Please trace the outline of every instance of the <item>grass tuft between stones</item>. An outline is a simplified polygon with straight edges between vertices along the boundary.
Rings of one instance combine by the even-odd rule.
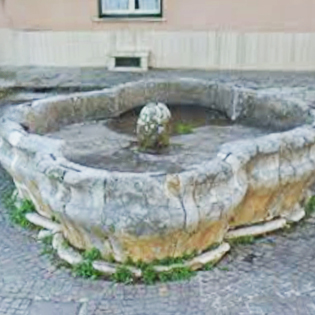
[[[154,269],[154,264],[147,264],[146,266],[143,264],[141,269],[142,273],[142,281],[148,285],[152,285],[158,282],[182,281],[190,279],[197,273],[193,271],[188,267],[179,267],[172,269],[168,271],[158,272]],[[115,282],[121,282],[125,284],[129,284],[136,283],[137,280],[131,271],[125,265],[118,267],[116,272],[111,276],[111,280]]]
[[[185,266],[180,266],[164,272],[157,272],[153,267],[157,265],[162,265],[166,266],[176,264],[183,264],[185,261],[194,257],[195,252],[191,253],[191,254],[176,258],[167,258],[159,261],[157,260],[151,263],[147,263],[140,261],[135,262],[130,258],[127,259],[125,263],[119,266],[114,274],[110,276],[110,280],[117,283],[131,284],[139,282],[139,281],[128,267],[134,267],[140,269],[142,273],[142,282],[149,285],[159,282],[179,281],[188,280],[196,274],[196,272]],[[101,259],[101,254],[98,249],[94,248],[83,253],[84,261],[81,263],[72,267],[73,273],[76,276],[93,279],[97,279],[105,275],[93,269],[93,261]],[[212,270],[213,267],[210,263],[208,270]]]
[[[26,199],[22,200],[18,206],[17,203],[17,198],[12,192],[8,192],[4,197],[3,195],[3,201],[5,206],[9,211],[9,215],[11,222],[25,228],[39,229],[39,228],[27,220],[25,216],[28,213],[35,212],[36,210],[34,205],[31,200]]]
[[[133,274],[126,266],[122,265],[117,268],[115,273],[111,276],[111,280],[115,282],[127,284],[131,284],[131,283],[135,282],[135,278]]]
[[[73,273],[75,276],[79,276],[85,278],[89,278],[93,280],[94,280],[102,276],[102,274],[98,271],[93,268],[93,261],[101,259],[101,255],[100,251],[96,248],[92,248],[92,249],[84,251],[82,255],[84,259],[85,260],[81,263],[73,266],[72,269]]]
[[[102,259],[101,253],[97,248],[93,248],[89,250],[88,250],[83,253],[83,258],[89,261],[99,260]]]
[[[93,264],[92,266],[93,261],[86,260],[79,264],[75,265],[73,265],[72,269],[74,277],[75,276],[80,276],[78,277],[88,278],[94,280],[100,277],[102,274],[93,268]]]
[[[307,217],[314,213],[315,211],[315,196],[312,196],[306,204],[305,207],[305,213]]]
[[[188,280],[196,274],[189,267],[183,266],[179,266],[168,271],[158,272],[153,268],[156,266],[167,266],[184,264],[187,260],[191,259],[196,256],[197,252],[194,251],[190,254],[186,254],[180,257],[169,257],[159,260],[155,260],[150,263],[146,263],[142,261],[135,262],[129,257],[125,263],[125,265],[132,266],[141,270],[142,272],[142,281],[146,284],[150,285],[159,282],[180,281],[184,280]],[[125,269],[122,270],[118,269],[113,279],[114,281],[119,282],[120,279],[124,279],[124,275],[120,275],[121,272],[125,273]],[[131,277],[126,281],[131,284]],[[125,283],[125,281],[120,281]]]
[[[43,245],[43,249],[42,247],[41,255],[50,255],[54,253],[54,250],[52,245],[53,239],[53,235],[49,235],[42,239],[41,240],[41,241]]]
[[[196,274],[196,272],[191,270],[189,267],[178,267],[180,268],[175,268],[169,271],[161,272],[157,274],[158,280],[162,282],[177,281],[189,280],[190,279]]]
[[[231,239],[228,240],[229,244],[233,246],[240,245],[246,245],[253,244],[255,241],[255,237],[251,235],[246,235],[248,236],[243,236]]]

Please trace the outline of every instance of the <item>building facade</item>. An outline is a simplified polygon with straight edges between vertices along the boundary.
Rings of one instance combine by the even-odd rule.
[[[156,0],[0,0],[0,66],[107,67],[118,70],[125,67],[144,69],[148,67],[159,68],[198,69],[272,70],[315,70],[315,0]]]

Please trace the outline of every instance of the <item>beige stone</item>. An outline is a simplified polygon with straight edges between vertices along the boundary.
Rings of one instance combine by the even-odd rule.
[[[41,216],[36,213],[27,213],[26,215],[26,219],[32,223],[38,226],[40,226],[48,230],[50,230],[54,232],[60,232],[61,230],[61,225],[57,224],[58,223],[53,222],[48,219]]]
[[[168,272],[174,269],[186,267],[186,265],[184,264],[174,264],[167,266],[159,265],[153,266],[153,268],[156,272],[160,273],[161,272]]]
[[[227,243],[223,243],[217,248],[201,255],[196,257],[187,263],[187,264],[192,270],[196,270],[209,263],[215,263],[219,261],[230,249],[230,245]]]
[[[257,225],[247,227],[233,230],[229,231],[225,236],[226,239],[230,239],[242,237],[247,236],[256,236],[265,234],[282,228],[285,227],[286,223],[287,223],[285,219],[278,219],[272,221]]]
[[[92,264],[94,269],[108,275],[114,274],[120,266],[121,265],[116,264],[108,263],[104,261],[94,261]],[[132,267],[133,266],[125,266],[126,268],[132,272],[135,277],[139,278],[142,276],[142,272],[140,269]]]
[[[58,256],[63,260],[67,262],[71,265],[80,264],[83,260],[82,256],[72,248],[69,246],[65,246],[65,240],[61,233],[58,233],[54,235],[53,242],[53,247],[57,252]]]
[[[105,274],[110,275],[114,274],[116,271],[117,266],[114,264],[107,263],[103,261],[94,261],[92,264],[94,269],[100,272]]]
[[[50,230],[41,230],[38,234],[37,238],[39,239],[37,240],[41,240],[53,235],[53,232]]]
[[[306,214],[304,209],[297,205],[296,210],[291,213],[284,215],[284,218],[288,221],[286,222],[292,223],[296,223],[300,221],[304,218]]]

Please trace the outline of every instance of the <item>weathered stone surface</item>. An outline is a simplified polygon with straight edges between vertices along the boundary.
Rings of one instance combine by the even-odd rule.
[[[230,245],[227,243],[223,243],[217,248],[201,255],[196,257],[187,263],[187,267],[188,265],[192,270],[196,270],[209,263],[215,263],[219,261],[230,249]]]
[[[65,245],[65,240],[61,233],[58,233],[54,235],[52,244],[54,249],[56,250],[59,257],[63,260],[67,262],[72,265],[78,264],[82,262],[83,260],[82,256],[77,252],[69,246]]]
[[[77,314],[79,307],[79,303],[68,302],[66,303],[55,303],[52,301],[34,301],[32,304],[28,313],[30,315],[37,315],[41,314],[50,315],[73,315]]]
[[[173,264],[166,266],[161,265],[157,265],[153,266],[153,269],[157,272],[168,272],[174,269],[186,267],[188,267],[192,270],[197,270],[201,268],[205,265],[209,263],[213,263],[214,264],[218,262],[230,249],[230,245],[227,243],[222,243],[218,248],[208,251],[188,261],[181,263],[177,264]]]
[[[94,269],[107,275],[111,275],[115,273],[116,271],[117,266],[116,265],[107,263],[103,261],[94,261],[92,264]]]
[[[51,221],[35,213],[28,213],[24,216],[26,216],[27,220],[34,224],[38,226],[40,226],[51,231],[55,233],[61,231],[61,225]]]
[[[256,236],[265,234],[282,228],[285,227],[286,223],[287,223],[285,219],[278,219],[266,223],[247,227],[237,229],[229,231],[225,236],[226,239],[230,239],[242,237],[247,236]]]
[[[41,232],[40,230],[37,237],[39,241],[40,240],[41,240],[53,235],[53,232],[50,230],[41,230]]]
[[[147,261],[168,256],[177,256],[197,250],[202,251],[215,242],[221,242],[229,228],[260,222],[291,213],[303,199],[307,188],[313,184],[315,177],[315,130],[311,126],[313,119],[304,102],[277,98],[270,95],[262,95],[259,91],[247,90],[206,80],[188,79],[153,79],[118,86],[112,89],[52,98],[36,101],[30,105],[19,105],[6,112],[1,120],[0,129],[0,162],[11,175],[21,197],[31,199],[41,215],[48,217],[56,214],[61,224],[64,235],[71,244],[82,249],[98,247],[106,258],[110,253],[118,261],[123,261],[129,256]],[[237,122],[249,122],[271,127],[280,131],[289,130],[257,138],[253,141],[244,140],[225,144],[220,149],[216,158],[177,173],[150,172],[140,173],[107,171],[89,168],[68,161],[63,154],[64,141],[40,136],[71,123],[116,116],[131,108],[145,104],[149,101],[188,105],[198,104],[219,110]]]
[[[136,130],[137,132],[138,144],[140,148],[157,150],[158,149],[169,146],[170,130],[169,131],[170,125],[171,113],[166,105],[161,103],[150,103],[143,107],[139,115],[137,122],[137,126]]]
[[[288,221],[286,222],[292,223],[296,223],[300,221],[304,218],[306,214],[304,209],[299,205],[297,205],[294,211],[291,212],[293,213],[285,214],[282,216]]]
[[[109,263],[102,261],[94,261],[92,264],[94,269],[108,275],[111,275],[115,273],[120,266],[116,264]],[[129,270],[130,270],[135,277],[139,278],[142,276],[142,272],[140,269],[130,266],[124,266]]]
[[[185,264],[170,264],[172,265],[165,266],[161,265],[153,266],[153,268],[155,271],[159,273],[164,272],[169,272],[175,269],[182,268],[186,267]]]

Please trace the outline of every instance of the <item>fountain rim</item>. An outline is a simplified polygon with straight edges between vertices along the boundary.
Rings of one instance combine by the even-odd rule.
[[[31,102],[22,103],[6,110],[1,118],[0,137],[0,149],[4,139],[14,148],[26,151],[36,156],[50,165],[50,170],[65,170],[67,173],[72,172],[81,178],[80,183],[86,176],[86,179],[93,177],[121,176],[143,178],[165,176],[169,173],[162,171],[134,172],[112,171],[104,169],[88,167],[80,164],[72,162],[65,157],[62,152],[62,147],[66,140],[52,139],[44,135],[33,134],[28,132],[24,129],[19,115],[21,110],[47,103],[54,101],[70,100],[79,97],[89,98],[91,96],[101,93],[115,94],[127,86],[134,86],[138,84],[163,83],[182,82],[207,84],[208,86],[215,85],[220,85],[226,87],[232,87],[231,83],[225,83],[202,79],[188,78],[172,78],[168,79],[157,79],[141,80],[124,83],[100,90],[79,92],[66,95],[61,95],[53,96]],[[180,175],[195,176],[198,169],[202,166],[202,173],[206,167],[208,169],[216,166],[225,167],[230,166],[230,163],[226,163],[226,159],[236,158],[238,166],[245,164],[252,156],[242,152],[252,152],[254,156],[259,150],[259,144],[265,143],[270,138],[280,146],[283,138],[287,138],[292,139],[291,134],[296,136],[300,132],[304,141],[308,141],[305,135],[311,130],[314,132],[313,126],[305,124],[286,131],[274,132],[248,140],[239,140],[225,143],[221,145],[217,152],[216,156],[200,164],[192,164],[189,168],[170,175]],[[259,91],[237,86],[232,86],[237,90],[250,92],[258,97]],[[279,100],[286,100],[286,97],[280,97]],[[297,145],[297,141],[292,141],[293,145]],[[315,122],[314,117],[312,123]]]

